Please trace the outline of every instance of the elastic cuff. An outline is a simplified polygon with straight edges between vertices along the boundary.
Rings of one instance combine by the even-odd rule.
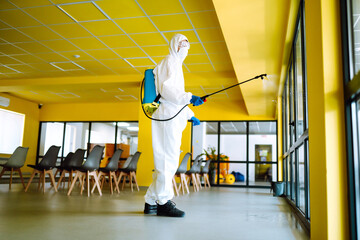
[[[150,200],[145,200],[145,204],[146,203],[150,205],[156,205],[156,202],[152,200],[148,201]]]
[[[169,201],[167,200],[160,200],[156,201],[158,205],[164,205]]]

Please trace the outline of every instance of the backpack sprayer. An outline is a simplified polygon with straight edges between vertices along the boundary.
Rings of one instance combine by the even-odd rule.
[[[154,79],[153,69],[146,69],[145,72],[144,78],[141,85],[140,95],[142,106],[143,111],[147,118],[157,121],[167,121],[171,120],[177,116],[181,111],[187,107],[190,103],[183,106],[175,115],[170,118],[164,119],[158,119],[152,118],[153,113],[157,110],[160,104],[159,100],[160,100],[161,96],[160,94],[156,95],[155,78]],[[252,78],[220,90],[204,96],[200,97],[206,103],[206,99],[211,96],[226,90],[234,87],[248,82],[259,78],[263,79],[267,77],[267,74],[262,74]],[[144,88],[144,98],[142,95]]]

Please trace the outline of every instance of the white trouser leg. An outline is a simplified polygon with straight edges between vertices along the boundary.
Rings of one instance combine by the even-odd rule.
[[[176,118],[170,121],[164,122],[152,121],[152,139],[154,155],[154,160],[155,172],[153,175],[153,181],[147,191],[145,198],[145,202],[154,206],[157,200],[161,204],[165,204],[168,200],[172,199],[174,195],[172,183],[172,179],[178,167],[179,161],[180,151],[182,132],[186,125],[181,118],[177,119]]]

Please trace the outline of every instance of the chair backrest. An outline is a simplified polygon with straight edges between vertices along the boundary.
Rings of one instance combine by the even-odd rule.
[[[200,166],[202,161],[201,156],[203,155],[198,155],[194,160],[194,161],[189,171],[190,172],[194,173],[199,172],[200,172]]]
[[[69,152],[65,158],[61,163],[60,166],[62,167],[66,167],[68,166],[71,159],[74,154],[73,152]]]
[[[103,153],[105,147],[97,145],[96,145],[89,154],[85,163],[80,167],[85,170],[92,171],[99,169],[100,163]]]
[[[83,163],[84,159],[84,157],[86,150],[82,149],[77,149],[73,155],[71,159],[66,167],[69,168],[74,168],[81,167]]]
[[[137,169],[137,165],[139,158],[141,154],[142,153],[137,151],[132,157],[131,161],[127,168],[126,169],[130,171],[136,171]]]
[[[187,170],[188,160],[190,159],[191,153],[186,153],[181,162],[177,170],[177,173],[185,173]]]
[[[59,151],[61,147],[59,146],[52,145],[45,154],[41,161],[38,165],[45,169],[50,169],[56,166],[56,163],[58,156]]]
[[[8,167],[17,168],[23,167],[26,159],[27,153],[29,148],[27,147],[17,147],[7,162],[4,166]]]
[[[105,168],[106,170],[110,171],[114,171],[118,169],[118,163],[121,155],[123,151],[122,149],[117,149],[111,158],[109,162]]]
[[[208,160],[207,160],[205,165],[202,170],[201,173],[209,173],[209,167],[212,160],[210,159]]]
[[[130,164],[133,157],[133,155],[130,155],[127,159],[123,165],[121,169],[127,169],[127,168]]]

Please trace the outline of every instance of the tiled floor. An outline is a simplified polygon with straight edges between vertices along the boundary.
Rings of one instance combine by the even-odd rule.
[[[204,189],[196,193],[192,192],[188,195],[178,197],[174,199],[178,207],[186,212],[185,218],[171,218],[152,216],[146,216],[142,213],[144,201],[145,187],[139,192],[131,192],[128,188],[119,194],[110,195],[108,189],[104,189],[104,193],[101,198],[97,193],[88,198],[86,192],[81,196],[78,188],[68,197],[65,189],[60,189],[57,194],[47,182],[45,194],[37,190],[37,184],[33,184],[26,194],[20,184],[13,184],[13,188],[9,192],[7,184],[0,184],[0,239],[12,240],[17,239],[36,240],[77,239],[144,239],[158,240],[181,239],[270,239],[308,239],[308,238],[292,215],[289,208],[283,199],[274,197],[269,194],[269,190],[255,189],[221,188]]]

